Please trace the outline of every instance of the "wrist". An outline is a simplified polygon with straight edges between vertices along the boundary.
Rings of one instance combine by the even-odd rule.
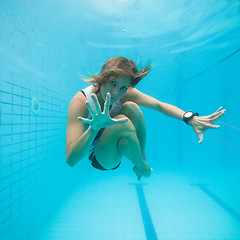
[[[183,116],[183,120],[186,124],[191,125],[189,124],[192,119],[196,116],[200,116],[199,115],[198,113],[193,113],[192,111],[188,111],[184,113]]]
[[[195,116],[190,120],[189,120],[188,124],[189,126],[193,126],[196,121],[194,120],[198,117],[196,116]]]
[[[99,132],[101,128],[95,128],[90,125],[89,124],[89,130],[93,133],[95,133]]]

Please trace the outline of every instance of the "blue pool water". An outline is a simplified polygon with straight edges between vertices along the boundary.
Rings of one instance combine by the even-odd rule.
[[[239,110],[240,96],[240,3],[236,0],[189,1],[97,0],[41,0],[2,0],[0,4],[0,81],[1,139],[0,182],[0,239],[7,240],[57,239],[88,240],[157,240],[168,239],[189,240],[240,240],[240,235],[240,131],[240,115]],[[99,72],[104,62],[114,56],[123,56],[137,61],[139,67],[151,61],[153,67],[151,73],[137,85],[137,89],[161,101],[172,104],[186,111],[191,110],[197,112],[202,116],[211,114],[221,106],[227,109],[226,115],[216,124],[222,125],[220,129],[207,131],[202,144],[198,145],[198,137],[191,128],[184,123],[155,111],[142,108],[146,120],[147,134],[146,153],[149,164],[154,170],[151,177],[138,182],[132,170],[132,164],[124,157],[120,167],[117,171],[102,172],[92,168],[87,157],[71,169],[65,162],[65,135],[68,105],[74,94],[89,85],[81,80],[81,76]]]

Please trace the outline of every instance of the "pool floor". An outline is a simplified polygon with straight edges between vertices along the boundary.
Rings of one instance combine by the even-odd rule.
[[[94,171],[82,177],[77,191],[68,198],[45,225],[38,237],[38,240],[48,239],[95,240],[153,240],[158,239],[171,240],[193,240],[197,239],[202,240],[235,240],[240,239],[240,191],[238,185],[240,178],[237,173],[223,171],[206,173],[187,171],[183,172],[175,171],[164,171],[154,172],[150,178],[138,182],[133,174],[126,174],[122,170],[104,174]]]

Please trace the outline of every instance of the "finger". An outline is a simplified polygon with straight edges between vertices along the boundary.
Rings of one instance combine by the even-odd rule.
[[[217,111],[217,112],[221,111],[222,107],[222,105]]]
[[[203,141],[203,134],[201,133],[202,134],[198,134],[199,140],[198,144],[201,144]]]
[[[204,124],[206,128],[208,128],[215,129],[221,127],[218,125],[214,125],[210,123],[206,123]]]
[[[206,117],[209,119],[211,119],[215,117],[220,115],[221,113],[221,111],[217,111],[212,114]]]
[[[87,101],[86,100],[85,104],[89,111],[92,116],[95,116],[96,114],[92,108],[89,102]]]
[[[211,125],[210,128],[215,129],[220,128],[220,126],[218,125]]]
[[[108,92],[106,96],[106,99],[104,105],[104,112],[107,113],[109,112],[110,102],[111,96],[112,95]]]
[[[97,97],[93,92],[91,95],[93,99],[93,103],[94,102],[97,113],[99,116],[101,113],[101,107]]]
[[[200,126],[201,129],[205,129],[206,131],[207,128],[211,128],[213,126],[210,122],[210,120],[207,121],[202,119],[201,120],[199,119],[198,118],[197,122]]]
[[[223,110],[216,112],[216,117],[221,116],[225,113],[226,110],[224,108]]]
[[[226,109],[222,109],[222,107],[220,107],[216,112],[206,117],[209,119],[211,119],[215,117],[221,116],[225,113]]]
[[[218,128],[221,126],[217,125],[213,125],[209,119],[206,123],[206,121],[201,121],[203,120],[197,122],[202,125],[201,128],[202,129],[204,129],[204,131],[208,129],[209,128]]]
[[[116,124],[122,124],[128,121],[128,118],[122,118],[120,119],[112,119],[115,123]]]
[[[221,106],[217,111],[217,112],[224,111],[225,113],[226,109],[223,109]]]
[[[215,118],[208,119],[213,123],[221,118],[225,113],[225,111],[222,111],[219,115],[214,117]]]
[[[90,124],[91,120],[85,118],[79,117],[78,116],[78,120],[84,123],[89,124]]]

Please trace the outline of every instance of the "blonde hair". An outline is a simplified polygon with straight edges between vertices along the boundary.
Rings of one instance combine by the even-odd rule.
[[[89,73],[93,77],[89,78],[85,76],[83,80],[85,81],[93,84],[95,88],[93,92],[98,93],[100,89],[102,84],[106,82],[119,76],[125,76],[130,77],[131,81],[130,87],[134,87],[148,74],[151,69],[151,64],[147,64],[146,66],[139,70],[138,69],[136,65],[136,63],[129,59],[122,57],[114,57],[105,62],[99,74],[97,75]]]

